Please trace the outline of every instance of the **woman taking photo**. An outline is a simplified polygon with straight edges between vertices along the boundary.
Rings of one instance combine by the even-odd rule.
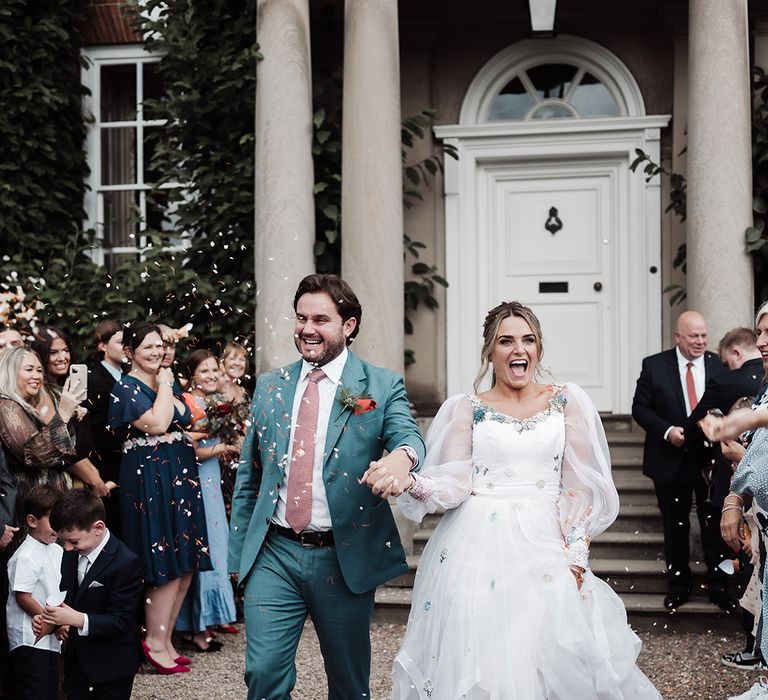
[[[187,649],[204,652],[220,650],[222,644],[212,640],[211,627],[222,625],[226,631],[236,630],[229,625],[236,620],[235,603],[227,565],[229,530],[222,494],[219,458],[237,455],[238,447],[223,443],[217,436],[198,440],[195,448],[204,503],[210,555],[214,570],[196,573],[176,624],[177,631],[188,634],[181,637],[188,642]],[[206,409],[206,397],[217,393],[219,374],[218,364],[214,355],[208,350],[201,349],[192,352],[184,362],[190,397],[204,413]],[[203,418],[191,428],[195,430],[207,431],[207,419]]]
[[[145,609],[146,636],[144,646],[146,658],[158,672],[165,675],[187,671],[189,660],[179,655],[172,643],[171,635],[194,572],[211,570],[203,502],[194,450],[185,434],[191,422],[191,414],[179,395],[174,395],[174,377],[171,368],[162,368],[163,344],[158,327],[139,320],[123,330],[124,351],[132,369],[113,388],[109,422],[123,441],[123,457],[120,474],[120,491],[123,538],[126,544],[145,561],[147,590]]]
[[[41,392],[38,410],[43,419],[56,412],[62,389],[66,381],[71,362],[71,347],[67,337],[61,330],[52,326],[38,328],[31,344],[31,349],[37,353],[43,366],[45,381]],[[71,480],[77,480],[94,492],[98,496],[103,498],[110,496],[110,489],[89,457],[90,445],[87,437],[84,433],[82,421],[86,414],[86,409],[82,407],[76,415],[77,420],[74,424],[75,438],[77,450],[76,458],[67,468],[69,475],[67,486],[81,485]]]
[[[42,363],[34,351],[23,348],[10,348],[0,354],[0,441],[17,489],[15,506],[16,522],[20,529],[13,541],[18,544],[26,534],[26,520],[21,511],[24,498],[30,489],[41,484],[50,484],[61,490],[66,490],[65,469],[75,458],[74,417],[77,407],[85,398],[85,392],[79,384],[72,387],[66,381],[60,394],[56,409],[41,412],[44,375]]]

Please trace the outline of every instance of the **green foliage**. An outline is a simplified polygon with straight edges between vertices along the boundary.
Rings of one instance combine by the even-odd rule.
[[[762,68],[754,67],[752,77],[753,104],[752,129],[753,224],[745,230],[746,249],[752,253],[755,271],[755,289],[756,303],[760,303],[768,297],[768,232],[766,225],[768,221],[768,77]]]
[[[145,109],[168,121],[165,127],[153,134],[154,155],[149,168],[160,175],[149,198],[167,215],[162,230],[148,230],[149,242],[143,263],[124,266],[117,271],[114,282],[124,291],[128,291],[143,314],[176,326],[193,322],[193,332],[207,344],[233,336],[244,338],[252,336],[254,292],[254,126],[256,61],[260,58],[255,36],[255,0],[147,0],[135,20],[146,41],[146,48],[163,56],[157,71],[164,89],[161,99],[145,102]],[[180,238],[186,249],[166,252]]]
[[[762,68],[756,66],[752,71],[752,144],[753,224],[745,230],[745,248],[753,257],[755,292],[755,300],[758,305],[768,297],[768,245],[768,177],[768,76]],[[687,195],[685,177],[677,173],[671,173],[652,161],[642,150],[636,149],[636,158],[629,167],[633,172],[644,162],[643,171],[648,181],[657,174],[669,175],[670,179],[670,202],[664,212],[672,210],[684,221],[686,217]],[[687,297],[685,288],[677,284],[667,286],[663,291],[670,294],[670,304],[680,303]],[[675,270],[679,267],[686,273],[686,244],[681,244],[672,263]]]
[[[85,180],[88,171],[83,150],[85,128],[81,112],[81,102],[84,91],[80,78],[81,63],[79,26],[82,21],[82,2],[74,0],[52,0],[30,3],[26,0],[3,0],[0,11],[0,123],[3,145],[0,167],[0,278],[4,280],[16,273],[27,295],[37,297],[48,306],[37,315],[47,321],[52,309],[59,309],[75,333],[79,329],[88,289],[78,278],[83,271],[88,279],[95,269],[85,254],[92,241],[92,232],[82,232]]]
[[[330,72],[325,78],[316,78],[313,87],[313,91],[316,107],[313,117],[313,144],[315,212],[316,235],[314,252],[317,271],[323,273],[341,274],[341,127],[340,96],[342,88],[342,75],[340,70]]]

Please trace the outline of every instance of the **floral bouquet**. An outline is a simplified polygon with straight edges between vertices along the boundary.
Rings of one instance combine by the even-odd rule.
[[[246,423],[249,413],[249,405],[245,402],[234,402],[222,393],[213,393],[206,396],[207,431],[211,437],[218,437],[224,444],[235,445],[241,440],[246,430]]]

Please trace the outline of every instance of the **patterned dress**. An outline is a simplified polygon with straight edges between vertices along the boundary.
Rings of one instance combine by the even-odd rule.
[[[37,485],[50,484],[62,490],[68,489],[65,468],[75,460],[75,438],[71,420],[69,425],[64,423],[56,412],[47,425],[36,413],[11,397],[0,395],[0,442],[5,453],[9,469],[13,477],[17,491],[14,511],[16,523],[20,529],[7,551],[14,551],[27,534],[26,519],[23,510],[23,501],[29,490]]]
[[[123,440],[123,457],[120,474],[121,522],[124,542],[146,563],[146,584],[159,586],[191,572],[211,570],[211,563],[208,551],[208,538],[200,479],[194,450],[184,434],[191,421],[189,409],[185,406],[182,414],[175,408],[172,422],[164,435],[151,436],[133,426],[132,422],[151,409],[157,396],[154,390],[134,377],[125,376],[113,387],[109,423]],[[174,393],[180,395],[181,391],[174,387]]]

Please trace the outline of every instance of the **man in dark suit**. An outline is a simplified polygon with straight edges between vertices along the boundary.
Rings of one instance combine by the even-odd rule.
[[[62,494],[50,513],[50,523],[59,535],[65,550],[62,562],[62,577],[59,589],[67,591],[65,602],[61,607],[46,607],[42,617],[44,623],[70,626],[69,635],[65,644],[63,661],[64,677],[63,687],[68,700],[126,700],[130,698],[134,677],[140,665],[139,625],[137,615],[143,587],[144,563],[106,528],[104,505],[97,496],[83,489],[74,489]]]
[[[709,527],[702,506],[708,494],[701,468],[689,456],[685,446],[684,426],[688,416],[698,403],[708,380],[727,370],[715,353],[707,352],[707,325],[700,313],[687,311],[679,316],[675,335],[676,347],[644,359],[633,402],[632,416],[646,432],[643,459],[643,473],[653,480],[663,523],[665,560],[667,565],[668,592],[663,604],[670,610],[688,601],[691,585],[691,573],[689,563],[689,519],[694,493],[703,539],[708,538],[704,550],[710,552],[709,538],[719,537],[717,526]],[[708,573],[714,575],[718,561],[707,561]]]

